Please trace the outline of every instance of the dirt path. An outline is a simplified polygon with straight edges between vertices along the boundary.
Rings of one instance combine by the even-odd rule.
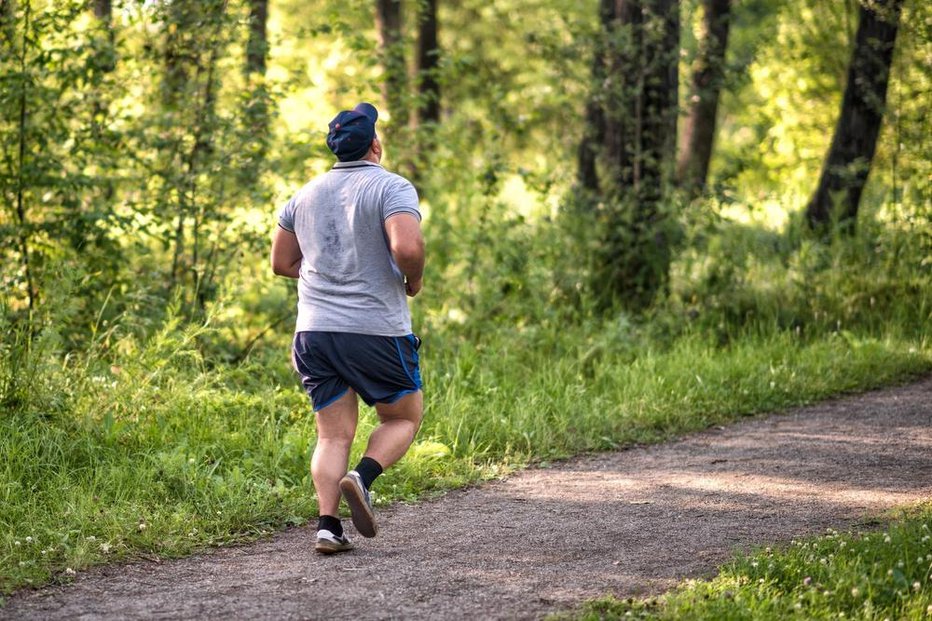
[[[17,594],[0,611],[0,617],[33,619],[150,618],[389,619],[534,618],[608,592],[624,597],[664,591],[681,578],[708,574],[737,548],[783,541],[830,527],[847,527],[886,508],[932,498],[932,377],[911,385],[828,402],[697,434],[673,443],[576,459],[551,469],[525,471],[507,479],[413,506],[399,505],[380,512],[381,535],[372,541],[356,537],[357,551],[331,558],[314,555],[311,528],[293,529],[256,544],[212,552],[177,561],[97,568],[80,575],[72,585]]]

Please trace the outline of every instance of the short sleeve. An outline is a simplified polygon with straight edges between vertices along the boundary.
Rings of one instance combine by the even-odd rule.
[[[295,214],[295,209],[296,203],[293,197],[281,209],[279,213],[278,224],[284,229],[290,232],[294,232],[295,228],[294,222]]]
[[[419,203],[417,193],[413,185],[408,181],[399,177],[388,187],[382,209],[382,215],[383,221],[393,215],[400,213],[409,213],[421,221],[421,214],[419,210]]]

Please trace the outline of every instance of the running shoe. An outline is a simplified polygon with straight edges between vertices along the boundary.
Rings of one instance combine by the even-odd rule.
[[[369,493],[363,484],[360,475],[355,471],[350,471],[341,479],[340,484],[341,493],[350,509],[352,521],[358,532],[363,536],[368,538],[375,537],[378,531]]]
[[[329,530],[321,529],[317,531],[317,539],[315,549],[318,553],[325,554],[332,554],[352,550],[354,546],[345,534],[340,536],[335,535]]]

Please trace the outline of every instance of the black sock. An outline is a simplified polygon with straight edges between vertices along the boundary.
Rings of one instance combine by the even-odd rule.
[[[340,537],[343,535],[343,528],[340,520],[336,517],[328,515],[320,515],[318,521],[318,530],[327,530],[333,533],[335,536]]]
[[[359,474],[366,489],[369,489],[374,480],[383,472],[382,466],[374,459],[367,457],[363,457],[354,470]]]

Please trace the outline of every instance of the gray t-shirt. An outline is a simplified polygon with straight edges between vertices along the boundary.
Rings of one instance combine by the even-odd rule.
[[[332,331],[387,336],[401,336],[411,333],[411,320],[406,298],[403,275],[392,258],[384,225],[386,219],[395,214],[408,213],[420,219],[417,194],[412,184],[402,177],[384,170],[380,165],[366,161],[336,162],[333,169],[309,182],[282,208],[279,217],[279,226],[295,233],[303,256],[300,267],[298,312],[296,331]]]

